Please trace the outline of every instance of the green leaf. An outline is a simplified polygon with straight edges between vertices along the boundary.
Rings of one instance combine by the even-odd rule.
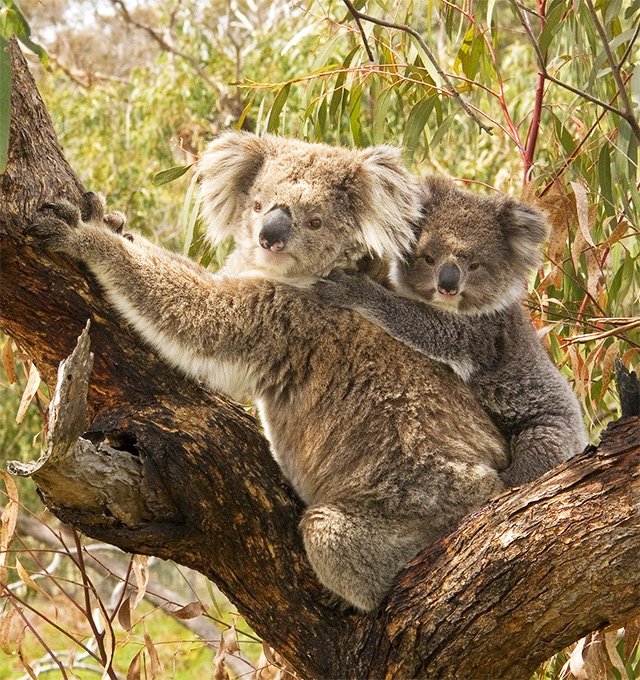
[[[451,124],[454,121],[456,114],[455,110],[454,112],[448,115],[441,123],[433,136],[430,141],[430,145],[432,149],[436,147],[439,144],[446,133],[448,131]]]
[[[342,32],[338,32],[325,43],[318,53],[311,67],[312,72],[327,66],[327,63],[337,47],[341,45],[344,41],[344,36]]]
[[[403,140],[403,145],[405,149],[405,161],[410,164],[415,153],[421,134],[424,129],[435,103],[437,97],[434,95],[423,97],[412,109],[409,114],[406,125]]]
[[[164,185],[177,179],[184,175],[192,165],[179,166],[175,166],[159,172],[154,175],[152,183],[157,187]]]
[[[349,92],[350,126],[354,142],[356,146],[362,146],[362,128],[360,118],[360,113],[362,97],[362,89],[363,85],[361,82],[353,85]]]
[[[494,7],[496,3],[496,0],[489,0],[487,7],[486,21],[487,27],[491,28],[492,26],[492,19],[493,15]]]
[[[329,106],[329,112],[330,120],[335,123],[338,116],[338,109],[340,109],[340,114],[341,116],[343,105],[343,101],[345,93],[344,86],[346,78],[346,72],[343,71],[338,74]]]
[[[245,120],[247,116],[253,109],[253,104],[257,94],[257,91],[255,91],[250,98],[248,102],[243,110],[239,119],[235,127],[237,130],[241,130],[243,126]]]
[[[554,37],[560,28],[562,24],[561,20],[566,10],[566,6],[564,1],[553,4],[547,15],[545,25],[545,26],[539,38],[538,42],[540,50],[543,55],[546,55]]]
[[[180,229],[185,232],[185,237],[183,249],[183,254],[188,257],[191,253],[191,246],[193,242],[194,232],[195,225],[199,210],[199,201],[193,199],[194,193],[200,172],[199,168],[192,177],[184,199],[179,222]]]
[[[575,148],[575,141],[570,133],[555,113],[551,112],[554,123],[556,134],[557,137],[564,149],[567,155],[571,155]]]
[[[473,79],[473,76],[468,76],[467,69],[471,48],[474,38],[474,31],[472,26],[467,31],[454,63],[454,68],[458,73],[462,70],[467,76]]]
[[[327,127],[327,111],[328,105],[326,96],[323,97],[318,108],[315,130],[315,135],[316,141],[322,141],[324,140]]]
[[[353,58],[360,48],[356,47],[346,57],[342,65],[343,70],[337,76],[329,108],[329,115],[330,119],[334,125],[339,126],[340,119],[346,102],[346,92],[344,86],[346,81],[347,73],[346,69],[348,69]]]
[[[45,50],[39,45],[32,41],[31,36],[31,31],[28,23],[21,10],[17,0],[3,0],[4,7],[0,8],[0,36],[7,41],[13,34],[29,49],[38,56],[42,64],[47,68],[49,67],[48,57]]]
[[[609,0],[608,6],[607,6],[605,14],[605,26],[607,26],[611,23],[616,20],[621,13],[622,9],[622,0]]]
[[[392,102],[392,96],[394,92],[394,86],[392,85],[383,90],[376,99],[373,116],[372,131],[372,140],[373,144],[382,144],[385,140],[386,117]]]
[[[278,93],[269,112],[267,124],[267,132],[277,133],[279,126],[280,114],[288,97],[291,86],[291,83],[287,83]]]
[[[611,171],[611,154],[609,145],[604,143],[598,157],[597,168],[599,187],[600,193],[603,199],[603,204],[605,212],[609,217],[615,215],[615,196],[613,186]]]

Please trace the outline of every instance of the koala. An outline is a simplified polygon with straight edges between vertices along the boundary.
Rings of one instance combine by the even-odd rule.
[[[137,236],[131,242],[106,224],[95,200],[85,220],[76,206],[61,202],[44,204],[25,231],[33,246],[64,254],[85,264],[104,290],[109,301],[148,345],[173,367],[237,401],[255,402],[275,459],[306,507],[299,524],[306,553],[321,585],[363,612],[377,608],[399,571],[422,549],[454,527],[458,520],[504,489],[498,473],[508,465],[505,441],[463,382],[444,364],[435,362],[369,323],[355,312],[324,304],[309,286],[336,267],[355,267],[363,257],[396,258],[411,245],[420,211],[416,181],[402,168],[396,151],[387,147],[352,150],[246,133],[227,133],[210,143],[201,162],[200,198],[213,242],[233,235],[236,246],[223,270],[213,275],[191,261],[157,247]]]
[[[537,265],[546,231],[543,216],[533,208],[502,196],[482,197],[456,187],[451,180],[435,177],[425,180],[421,188],[423,199],[423,218],[414,247],[390,263],[391,291],[362,275],[336,272],[314,288],[324,301],[355,310],[395,338],[438,361],[446,363],[468,385],[509,444],[510,465],[500,476],[507,487],[527,483],[586,447],[587,437],[578,400],[539,342],[521,303],[529,272]]]

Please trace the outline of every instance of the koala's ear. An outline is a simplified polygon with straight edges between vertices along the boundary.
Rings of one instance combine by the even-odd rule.
[[[386,260],[401,257],[411,246],[415,239],[414,230],[421,217],[418,179],[408,173],[401,163],[399,150],[389,146],[377,146],[360,152],[361,164],[357,171],[356,184],[356,212],[358,216],[363,245],[373,254]]]
[[[504,205],[500,215],[503,231],[515,256],[521,260],[525,267],[529,270],[537,266],[542,258],[541,244],[547,239],[548,231],[545,216],[538,210],[532,206],[508,200]]]
[[[208,237],[215,244],[220,242],[232,234],[240,217],[238,213],[249,190],[261,168],[267,154],[268,142],[253,134],[244,132],[229,132],[223,134],[208,145],[200,162],[200,176],[199,195],[202,215],[208,225]]]

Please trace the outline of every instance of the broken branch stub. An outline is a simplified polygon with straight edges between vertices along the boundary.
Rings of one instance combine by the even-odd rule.
[[[37,461],[28,462],[10,461],[6,467],[11,474],[33,478],[48,505],[71,508],[78,512],[111,516],[114,520],[128,526],[136,526],[155,518],[156,513],[147,503],[149,488],[145,483],[145,470],[140,456],[125,450],[113,448],[103,441],[95,444],[82,436],[86,429],[87,398],[89,382],[94,357],[90,351],[89,320],[71,355],[60,364],[55,391],[50,403],[46,447]]]

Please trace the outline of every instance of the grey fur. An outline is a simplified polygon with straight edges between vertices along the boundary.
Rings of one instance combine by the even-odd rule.
[[[527,483],[583,449],[588,441],[578,400],[541,345],[521,305],[528,273],[540,258],[540,246],[546,232],[542,215],[532,208],[502,196],[487,198],[457,188],[448,179],[431,178],[423,184],[424,218],[414,250],[392,263],[392,283],[400,295],[384,288],[362,274],[335,273],[314,288],[325,301],[356,310],[397,339],[438,361],[445,362],[467,383],[510,445],[510,467],[500,475],[506,486]],[[443,266],[460,272],[456,291],[440,292],[438,287]]]
[[[466,387],[446,366],[432,361],[373,327],[356,313],[324,305],[312,291],[289,281],[311,282],[337,265],[353,267],[368,250],[390,259],[410,246],[419,209],[416,184],[387,148],[351,151],[269,137],[263,141],[250,135],[227,134],[210,145],[203,162],[202,200],[213,229],[236,236],[236,247],[225,273],[212,275],[190,261],[156,247],[137,235],[132,243],[105,227],[99,211],[85,222],[68,203],[42,209],[26,232],[38,245],[83,261],[105,290],[109,300],[158,354],[178,369],[239,401],[249,397],[256,403],[276,460],[307,507],[300,525],[308,557],[321,583],[356,607],[367,611],[378,606],[400,569],[424,547],[504,488],[497,473],[507,465],[504,440]],[[260,231],[264,217],[274,205],[291,216],[290,232],[278,252],[261,252]],[[319,215],[322,225],[308,222]]]

